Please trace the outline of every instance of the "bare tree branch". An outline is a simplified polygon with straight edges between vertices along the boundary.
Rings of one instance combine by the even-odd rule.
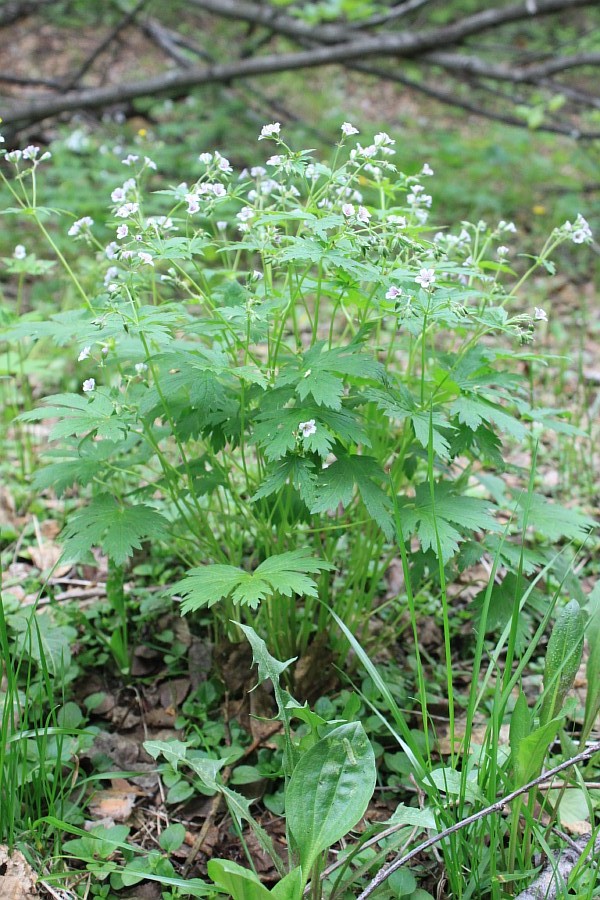
[[[365,74],[395,82],[425,95],[442,103],[488,119],[512,126],[523,128],[526,124],[524,119],[487,108],[451,92],[423,82],[418,82],[393,71],[367,65],[354,64],[352,68]],[[547,123],[542,123],[536,130],[548,133],[564,135],[579,140],[596,140],[600,138],[600,131],[579,130],[573,126]]]
[[[183,68],[189,69],[193,64],[189,57],[180,48],[182,45],[178,35],[176,36],[155,19],[146,19],[140,26],[144,33],[168,56],[176,62]]]
[[[371,35],[354,32],[346,26],[334,25],[313,26],[281,13],[277,9],[244,0],[188,0],[193,6],[226,18],[261,26],[271,33],[286,35],[305,47],[300,51],[254,56],[224,64],[209,63],[206,67],[197,67],[190,62],[180,47],[199,53],[182,34],[164,29],[160,24],[147,22],[143,27],[180,67],[149,79],[117,85],[66,92],[63,97],[40,96],[6,110],[3,121],[18,126],[81,108],[93,109],[150,95],[177,95],[194,87],[298,69],[339,64],[414,88],[444,103],[512,125],[523,127],[524,119],[509,112],[519,101],[514,97],[502,96],[510,110],[488,109],[476,100],[436,85],[418,83],[380,66],[374,67],[363,61],[372,58],[390,57],[439,66],[481,91],[490,92],[489,81],[534,84],[554,91],[549,75],[580,66],[600,66],[600,53],[578,53],[519,67],[488,62],[478,56],[451,50],[473,35],[507,24],[582,8],[597,8],[597,0],[532,0],[503,7],[494,7],[442,26]],[[594,140],[599,134],[555,117],[556,121],[544,122],[541,130]],[[407,0],[389,12],[405,10],[414,0]],[[94,57],[106,46],[107,38],[95,52]],[[580,91],[578,99],[582,105],[585,92]]]
[[[44,87],[53,90],[64,90],[64,86],[63,82],[50,79],[22,77],[0,72],[0,83],[9,84],[24,87]]]
[[[0,27],[4,27],[30,15],[34,14],[44,7],[56,2],[56,0],[15,0],[13,2],[9,2],[4,4],[3,8],[0,12]]]
[[[538,83],[542,79],[557,73],[578,67],[591,66],[600,66],[600,53],[578,54],[554,58],[543,63],[524,67],[509,67],[505,65],[496,65],[488,63],[477,56],[434,51],[420,56],[420,60],[437,65],[447,70],[460,72],[501,81],[509,81],[515,83]]]
[[[97,59],[107,50],[123,29],[133,22],[141,10],[148,0],[138,0],[138,2],[131,10],[124,14],[120,20],[111,30],[79,67],[68,79],[64,85],[64,90],[70,90],[78,84],[81,79],[88,71]]]
[[[493,7],[447,25],[412,32],[388,33],[364,39],[364,51],[358,50],[358,54],[375,55],[378,51],[371,47],[370,42],[379,42],[380,51],[386,55],[394,54],[406,56],[414,55],[461,42],[471,36],[503,25],[585,7],[597,7],[597,0],[536,0],[532,5],[531,1],[503,7]],[[251,21],[293,38],[329,43],[347,42],[350,35],[346,26],[328,25],[312,26],[300,20],[279,13],[272,7],[265,7],[243,0],[188,0],[192,5],[226,18]]]
[[[406,0],[406,2],[400,3],[394,6],[389,10],[384,13],[374,15],[367,19],[359,22],[352,22],[348,23],[347,28],[352,29],[360,29],[371,28],[397,20],[426,5],[431,0]]]

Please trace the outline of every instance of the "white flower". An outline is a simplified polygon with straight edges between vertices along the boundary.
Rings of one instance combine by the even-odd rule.
[[[26,257],[27,253],[25,246],[21,244],[15,246],[13,253],[13,258],[18,259],[23,259]]]
[[[139,159],[139,155],[129,154],[126,158],[122,160],[122,164],[127,165],[125,166],[130,166],[134,163]]]
[[[420,174],[423,176],[433,176],[434,172],[430,165],[428,163],[424,163]]]
[[[341,127],[342,133],[346,136],[351,136],[359,133],[359,130],[352,125],[352,124],[348,122],[344,122]]]
[[[362,223],[367,224],[371,218],[371,213],[363,206],[359,206],[357,214],[357,217]]]
[[[349,217],[355,215],[355,208],[353,204],[347,203],[342,206],[342,212],[344,216]]]
[[[197,197],[193,194],[189,194],[185,197],[188,204],[188,208],[187,210],[188,214],[192,215],[196,213],[200,210],[200,205]]]
[[[108,244],[105,249],[105,254],[108,259],[112,259],[116,258],[119,247],[117,243],[113,241]]]
[[[263,126],[258,140],[261,140],[279,136],[280,132],[281,126],[279,122],[268,124]]]
[[[117,227],[116,233],[117,239],[122,239],[128,236],[129,230],[127,224],[122,224]]]
[[[90,378],[83,381],[82,388],[85,393],[92,392],[95,388],[95,378]]]
[[[119,291],[119,286],[116,282],[111,282],[111,283],[107,285],[107,290],[110,294],[115,293]],[[103,347],[102,352],[105,356],[108,351],[108,348],[104,348]]]
[[[85,346],[81,351],[78,357],[79,362],[83,361],[89,357],[91,352],[91,346]]]
[[[516,233],[517,229],[515,225],[512,221],[508,222],[501,220],[498,224],[498,230],[507,232]]]
[[[392,214],[387,217],[388,223],[396,225],[401,228],[405,228],[407,226],[407,222],[406,217]]]
[[[571,235],[572,243],[579,244],[592,240],[593,237],[591,229],[586,219],[580,214],[578,214]]]
[[[126,193],[123,187],[117,187],[112,191],[111,196],[111,200],[115,203],[122,203],[126,197]]]
[[[380,178],[382,174],[382,170],[380,167],[372,165],[371,163],[366,163],[364,166],[364,171],[370,173],[376,181]]]
[[[152,227],[158,233],[161,229],[166,231],[174,228],[173,220],[167,216],[161,215],[159,216],[151,216],[147,218],[146,223],[147,227]]]
[[[204,152],[200,154],[198,158],[200,162],[206,165],[210,164],[212,160],[212,154],[208,152]]]
[[[316,424],[314,419],[311,419],[306,422],[301,422],[298,427],[302,437],[306,438],[316,433],[317,429]]]
[[[140,251],[137,255],[143,264],[154,266],[154,261],[152,256],[149,252]]]
[[[135,370],[138,375],[142,375],[148,368],[147,364],[143,363],[144,362],[140,362],[135,364]]]
[[[264,277],[263,273],[258,270],[254,270],[252,274],[252,278],[255,280],[259,281],[263,279]]]
[[[395,144],[395,140],[394,140],[385,132],[381,132],[376,134],[374,138],[374,143],[377,147],[384,146],[390,146]]]
[[[119,275],[119,271],[117,267],[111,265],[108,269],[104,277],[104,284],[105,286]],[[126,251],[121,255],[124,256]]]
[[[225,173],[229,173],[233,172],[233,168],[230,163],[228,159],[220,154],[219,151],[215,151],[214,157],[217,164],[219,170]]]
[[[145,155],[144,160],[146,167],[154,170],[158,169],[156,164],[152,159]]]
[[[139,204],[136,202],[127,202],[120,207],[115,213],[115,217],[127,218],[137,212],[139,208]]]
[[[366,158],[370,158],[374,157],[377,153],[377,146],[374,144],[364,147],[357,143],[356,151],[352,151],[352,153]]]
[[[221,220],[220,220],[216,222],[216,226],[219,231],[225,231],[228,225],[227,221]]]
[[[251,177],[256,178],[262,177],[267,174],[266,169],[262,166],[255,166],[250,169],[250,173]]]
[[[277,166],[281,165],[284,159],[283,155],[273,155],[268,159],[266,161],[266,165]]]
[[[499,258],[503,258],[509,255],[510,250],[509,247],[502,245],[497,248],[497,254]]]
[[[227,193],[226,189],[223,184],[219,183],[212,183],[207,185],[208,191],[212,193],[216,197],[220,198],[225,197]]]
[[[542,308],[536,307],[534,309],[534,319],[539,321],[543,321],[548,322],[548,317],[546,311]]]
[[[87,227],[91,227],[94,223],[92,217],[86,216],[74,222],[71,226],[68,231],[68,236],[74,236],[78,235],[83,228]]]
[[[251,219],[254,215],[254,211],[251,207],[245,206],[238,212],[237,217],[241,222],[246,222]]]
[[[6,160],[13,163],[19,162],[22,156],[22,151],[19,149],[7,152],[5,156]]]
[[[419,284],[422,288],[427,289],[436,281],[435,271],[432,269],[422,268],[419,273],[415,278],[415,283]]]
[[[390,300],[394,300],[403,293],[401,289],[394,285],[392,285],[388,290],[385,295],[386,299]]]
[[[30,145],[23,149],[22,154],[23,159],[27,160],[28,159],[35,160],[39,152],[40,148],[38,146]]]

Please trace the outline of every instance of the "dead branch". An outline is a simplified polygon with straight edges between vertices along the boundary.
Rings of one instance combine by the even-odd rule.
[[[586,859],[593,853],[600,853],[600,838],[596,838],[590,847],[591,839],[591,834],[582,836],[574,841],[570,841],[571,845],[556,855],[554,859],[550,860],[529,887],[515,897],[515,900],[556,900],[558,894],[566,884],[571,873],[585,852]]]
[[[524,119],[513,111],[521,101],[512,95],[502,94],[503,108],[491,108],[473,96],[473,88],[490,95],[490,83],[532,84],[551,91],[564,89],[575,105],[594,108],[600,100],[582,90],[553,82],[550,76],[580,67],[600,66],[600,52],[569,54],[524,65],[491,63],[475,53],[458,52],[458,48],[469,38],[505,25],[588,7],[597,7],[597,0],[532,0],[503,7],[493,7],[442,26],[373,34],[344,25],[332,24],[314,26],[280,12],[274,7],[243,0],[190,0],[190,4],[213,14],[267,29],[267,36],[274,34],[290,38],[303,46],[301,50],[259,56],[253,47],[251,56],[223,64],[210,61],[205,68],[192,64],[185,54],[186,49],[199,56],[196,46],[192,49],[184,36],[165,28],[154,20],[148,20],[141,27],[177,64],[177,68],[152,78],[123,84],[65,91],[61,97],[38,96],[8,108],[3,115],[5,124],[18,127],[66,112],[84,109],[96,109],[150,95],[179,95],[193,88],[298,69],[339,64],[413,88],[446,104],[511,125],[523,127]],[[374,57],[416,62],[442,68],[470,88],[470,94],[408,79],[400,71],[364,63]],[[580,127],[555,115],[539,129],[582,139],[597,139],[598,132]],[[399,17],[425,3],[408,0],[390,9],[385,15]],[[84,72],[115,36],[109,35],[84,64]],[[74,88],[74,78],[81,78],[81,68],[68,84]],[[128,16],[133,17],[142,4],[141,0]],[[373,20],[364,20],[363,25],[373,24]]]
[[[492,814],[500,812],[504,807],[523,794],[528,793],[531,789],[553,777],[564,770],[589,759],[600,751],[600,742],[595,742],[583,751],[545,772],[535,779],[506,795],[492,804],[445,829],[422,843],[405,855],[400,857],[383,867],[371,881],[356,900],[364,900],[368,897],[395,872],[416,856],[439,843],[451,835],[474,823]]]
[[[30,15],[34,14],[44,7],[56,2],[56,0],[13,0],[13,2],[8,1],[0,11],[0,27],[4,27],[12,24]]]
[[[74,73],[68,78],[63,87],[64,91],[68,91],[75,87],[96,61],[111,45],[119,35],[127,26],[133,22],[148,0],[138,0],[138,2],[130,11],[123,15],[119,22],[112,28],[108,34],[97,46]]]

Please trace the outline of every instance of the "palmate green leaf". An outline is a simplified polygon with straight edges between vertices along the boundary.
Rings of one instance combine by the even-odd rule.
[[[519,525],[523,525],[526,518],[526,525],[534,529],[551,541],[556,541],[562,538],[573,539],[581,541],[585,539],[589,531],[594,525],[594,520],[577,510],[565,507],[558,503],[554,503],[539,494],[518,496],[517,501],[520,507]]]
[[[290,455],[282,460],[267,476],[251,499],[255,501],[270,496],[280,490],[288,483],[296,489],[308,507],[314,500],[314,493],[316,481],[315,465],[310,459],[294,455]]]
[[[303,450],[316,453],[323,458],[327,457],[337,439],[370,446],[370,442],[357,414],[347,409],[334,410],[307,404],[291,407],[285,405],[286,392],[277,391],[277,399],[281,398],[282,406],[271,405],[272,398],[265,394],[265,403],[258,414],[254,431],[254,441],[262,447],[267,458],[273,462],[293,452],[300,444]],[[317,427],[316,432],[299,442],[298,433],[299,423],[315,419]]]
[[[35,472],[32,485],[37,491],[52,488],[59,497],[70,487],[74,484],[85,485],[91,483],[98,472],[99,468],[98,462],[93,459],[82,459],[75,451],[70,459],[48,464]]]
[[[337,448],[337,460],[319,474],[315,488],[315,500],[310,508],[312,513],[322,513],[335,508],[341,503],[345,508],[352,503],[356,487],[369,514],[380,526],[389,539],[394,535],[393,517],[391,511],[391,501],[377,482],[383,480],[383,473],[375,458],[348,454]]]
[[[133,553],[134,549],[140,549],[142,541],[149,538],[160,539],[167,534],[167,520],[154,509],[146,505],[130,506],[119,505],[109,494],[101,494],[93,499],[88,506],[72,515],[63,533],[64,547],[64,557],[74,561],[84,558],[93,546],[98,546],[118,565],[122,565]]]
[[[285,371],[278,379],[278,385],[295,384],[296,393],[303,402],[310,395],[318,406],[325,406],[337,410],[341,409],[344,386],[344,376],[350,376],[353,380],[370,381],[381,381],[384,370],[380,363],[364,351],[361,337],[344,347],[325,349],[325,342],[319,342],[300,357],[293,360],[287,365]]]
[[[117,441],[126,433],[128,425],[124,417],[116,415],[114,404],[106,394],[96,390],[91,397],[70,393],[54,395],[47,398],[48,405],[24,412],[19,416],[19,420],[27,422],[56,418],[60,419],[52,428],[50,436],[51,440],[94,433],[105,439]]]
[[[434,484],[434,497],[432,502],[430,487],[428,483],[421,484],[417,487],[414,499],[398,498],[403,528],[405,536],[414,532],[418,535],[423,551],[431,549],[438,555],[438,537],[440,542],[441,556],[444,563],[453,557],[458,550],[459,543],[469,537],[473,531],[497,531],[497,525],[490,511],[491,503],[479,499],[458,494],[450,482],[439,481]]]
[[[2,333],[1,338],[9,341],[25,339],[37,340],[48,337],[58,346],[65,346],[70,345],[75,337],[81,334],[82,329],[90,327],[92,315],[86,308],[78,310],[69,310],[50,316],[48,320],[40,321],[36,319],[39,313],[34,312],[20,316],[18,321],[11,325]]]
[[[432,439],[434,452],[442,459],[448,459],[450,454],[450,445],[448,440],[441,429],[452,430],[452,427],[441,412],[427,408],[419,408],[415,399],[403,385],[396,385],[386,390],[367,390],[367,397],[376,404],[378,408],[390,418],[399,421],[409,420],[412,424],[416,439],[424,449],[428,448]]]
[[[449,411],[451,415],[456,415],[459,421],[475,431],[483,422],[495,424],[504,432],[514,437],[518,440],[523,440],[527,434],[527,429],[518,419],[505,409],[491,402],[474,395],[463,394],[452,403]]]
[[[186,577],[173,586],[173,593],[185,596],[180,608],[183,614],[205,607],[210,607],[228,596],[236,604],[256,609],[262,600],[277,592],[289,597],[294,593],[304,596],[317,596],[317,585],[310,575],[333,568],[328,562],[316,559],[303,550],[295,550],[272,556],[259,565],[253,573],[233,566],[218,564],[192,569]]]
[[[292,243],[281,252],[279,259],[283,261],[310,261],[316,264],[321,263],[325,269],[340,270],[356,278],[372,281],[379,277],[379,269],[365,262],[360,262],[355,259],[356,253],[354,249],[348,246],[344,251],[339,244],[337,249],[332,249],[329,245],[319,243],[311,238],[298,237],[292,239]]]

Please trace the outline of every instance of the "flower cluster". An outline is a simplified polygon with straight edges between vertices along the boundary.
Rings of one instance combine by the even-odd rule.
[[[575,244],[590,243],[593,239],[593,235],[588,222],[580,213],[573,224],[567,220],[559,231],[564,236],[568,238]]]
[[[86,232],[93,226],[94,222],[90,216],[84,216],[73,223],[68,230],[68,235],[72,237],[77,236],[83,231]]]

